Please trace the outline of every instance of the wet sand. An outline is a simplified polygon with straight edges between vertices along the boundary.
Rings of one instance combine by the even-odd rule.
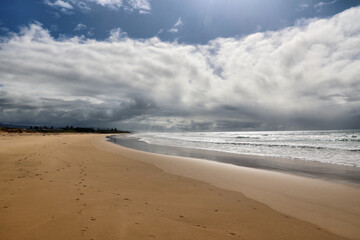
[[[345,237],[356,239],[357,233],[354,229],[359,222],[359,200],[359,189],[348,186],[308,179],[304,182],[303,178],[295,180],[289,175],[237,167],[235,172],[226,165],[206,161],[157,155],[124,148],[105,141],[105,136],[97,135],[79,135],[19,136],[0,136],[0,239],[136,239],[346,239]],[[313,193],[321,202],[313,202],[313,206],[321,210],[318,217],[324,219],[334,217],[329,209],[337,209],[339,216],[343,216],[344,223],[335,229],[327,228],[298,219],[271,208],[266,204],[254,200],[249,192],[252,187],[255,195],[261,195],[263,199],[274,199],[272,185],[278,185],[278,195],[294,194],[289,196],[301,204],[309,204],[304,197],[310,187],[316,186],[328,193],[334,190],[341,194],[330,199],[321,192]],[[226,183],[237,175],[244,190],[238,191],[239,182]],[[353,201],[349,200],[347,194],[351,194]],[[221,188],[233,189],[237,191],[226,190]],[[332,205],[327,207],[329,201]]]
[[[338,165],[298,159],[281,158],[230,153],[190,148],[167,146],[146,143],[132,137],[128,137],[128,133],[123,135],[116,135],[107,137],[109,141],[128,148],[132,148],[143,151],[168,155],[202,159],[252,168],[268,170],[298,175],[307,177],[320,178],[327,180],[336,181],[342,183],[360,185],[360,168],[356,167]]]

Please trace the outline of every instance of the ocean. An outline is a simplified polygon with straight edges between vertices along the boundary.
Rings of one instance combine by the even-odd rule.
[[[149,133],[136,133],[129,136],[140,141],[150,144],[177,147],[200,149],[230,153],[252,155],[298,159],[347,166],[360,167],[360,130],[323,130],[319,131],[272,131],[232,132],[192,132],[170,133],[161,133],[157,132]]]

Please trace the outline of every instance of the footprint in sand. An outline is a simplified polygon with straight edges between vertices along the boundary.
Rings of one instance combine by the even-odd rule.
[[[206,229],[208,227],[202,226],[198,224],[198,225],[195,226]]]
[[[96,218],[92,217],[89,219],[92,221],[96,221]]]

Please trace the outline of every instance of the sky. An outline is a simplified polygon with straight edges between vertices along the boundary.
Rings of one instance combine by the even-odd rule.
[[[0,124],[110,127],[138,131],[225,131],[258,130],[343,129],[360,128],[360,0],[334,0],[326,1],[304,0],[181,0],[14,0],[0,2]]]

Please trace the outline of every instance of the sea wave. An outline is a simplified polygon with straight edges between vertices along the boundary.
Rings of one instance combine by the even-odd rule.
[[[143,141],[152,144],[157,144],[170,146],[181,147],[204,149],[242,154],[259,155],[277,157],[288,157],[296,159],[300,159],[360,167],[360,130],[334,130],[332,131],[309,131],[247,132],[215,132],[157,133],[142,133],[133,135]]]

